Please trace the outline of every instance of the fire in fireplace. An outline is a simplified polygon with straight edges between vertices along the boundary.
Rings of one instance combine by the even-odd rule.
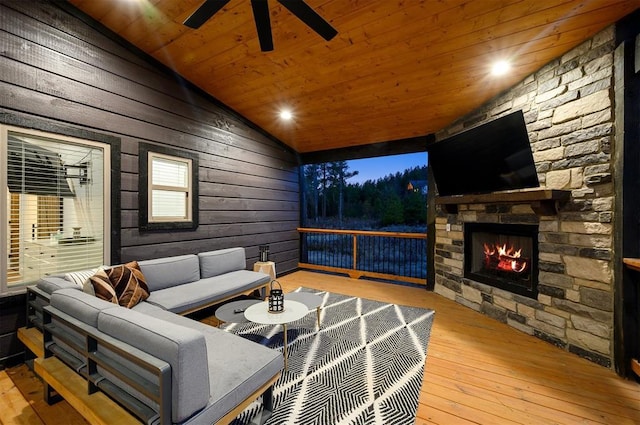
[[[508,247],[506,243],[502,244],[490,244],[484,243],[484,270],[491,272],[501,272],[518,275],[518,274],[525,273],[529,270],[530,258],[522,257],[522,248],[518,249],[512,245]]]
[[[528,225],[492,223],[466,223],[464,227],[465,251],[465,277],[483,283],[518,294],[537,299],[537,245],[538,225]]]

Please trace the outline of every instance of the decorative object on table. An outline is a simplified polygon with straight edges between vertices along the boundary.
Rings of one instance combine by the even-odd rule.
[[[268,311],[271,313],[280,313],[284,311],[284,294],[282,288],[280,284],[277,280],[273,280],[270,284],[270,293],[268,297]],[[274,288],[274,284],[277,284],[278,288]]]
[[[288,367],[275,384],[273,415],[264,425],[305,424],[312,423],[326,425],[340,423],[414,425],[425,371],[424,367],[434,315],[433,310],[397,305],[334,293],[323,292],[301,287],[298,291],[312,293],[322,298],[323,328],[315,327],[316,317],[311,313],[288,326]],[[247,324],[226,324],[222,329],[265,344],[270,348],[282,350],[284,337],[279,325]],[[262,409],[257,402],[235,419],[232,425],[244,425],[259,417]]]
[[[259,245],[259,261],[261,262],[265,262],[269,261],[269,245]]]

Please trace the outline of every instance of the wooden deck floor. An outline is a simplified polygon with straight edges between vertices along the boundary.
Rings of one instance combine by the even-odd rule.
[[[311,272],[302,271],[278,278],[286,292],[302,286],[394,303],[435,309],[436,315],[427,354],[426,368],[416,423],[449,425],[462,424],[640,424],[640,384],[618,378],[613,371],[603,368],[425,290]],[[23,366],[0,372],[0,424],[54,424],[81,423],[68,406],[58,405],[54,408],[43,406],[42,394],[36,379]]]

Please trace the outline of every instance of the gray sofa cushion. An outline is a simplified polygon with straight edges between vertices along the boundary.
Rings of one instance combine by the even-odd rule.
[[[228,272],[246,269],[246,262],[245,249],[241,247],[235,247],[237,248],[232,248],[206,252],[197,254],[200,264],[200,278],[207,278],[220,275]]]
[[[54,307],[92,327],[97,327],[98,323],[98,315],[103,310],[116,307],[116,305],[85,293],[77,289],[77,288],[68,288],[57,290],[51,296],[50,304]]]
[[[49,276],[40,279],[35,286],[48,294],[52,294],[55,290],[66,288],[73,288],[77,290],[81,289],[74,283],[59,276]]]
[[[150,292],[187,283],[196,281],[200,279],[199,259],[196,255],[189,254],[180,256],[162,258],[150,260],[139,261],[138,264],[146,280]]]
[[[206,408],[186,424],[207,424],[216,423],[225,415],[282,370],[284,363],[282,353],[238,336],[215,328],[210,327],[208,331],[203,331],[208,349],[208,371],[211,388],[210,398]]]
[[[146,302],[142,302],[133,309],[156,318],[201,331],[206,339],[208,354],[208,368],[210,387],[210,398],[206,408],[196,416],[185,423],[192,424],[208,424],[215,423],[229,411],[255,391],[271,378],[283,369],[283,358],[281,353],[238,336],[194,320],[170,312]]]
[[[54,292],[51,296],[50,302],[51,306],[84,323],[92,327],[97,327],[99,313],[103,310],[117,307],[112,303],[102,300],[78,290],[74,283],[74,287],[60,289]],[[63,333],[75,347],[66,343],[56,336],[53,336],[53,342],[76,360],[66,359],[77,371],[85,365],[83,351],[84,343],[84,339],[83,335],[71,327],[65,325],[53,317],[52,323],[57,327],[59,332]]]
[[[182,313],[201,306],[206,305],[231,296],[254,289],[269,282],[270,278],[267,274],[245,270],[238,270],[218,276],[203,279],[183,285],[152,291],[146,302],[156,305],[175,313]]]
[[[142,302],[134,307],[132,310],[178,325],[190,328],[205,333],[214,328],[216,332],[226,332],[207,324],[188,317],[189,316],[184,316],[170,312],[158,306],[146,302]]]
[[[177,423],[183,422],[196,412],[206,406],[209,398],[209,376],[202,372],[208,368],[207,357],[207,347],[203,334],[198,331],[148,316],[139,312],[117,307],[101,312],[98,319],[98,329],[107,334],[169,363],[172,371],[172,422]]]

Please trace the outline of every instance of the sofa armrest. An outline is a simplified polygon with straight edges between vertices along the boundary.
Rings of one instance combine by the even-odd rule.
[[[124,308],[115,308],[102,311],[98,318],[98,330],[126,344],[144,351],[170,364],[172,372],[171,388],[172,408],[172,422],[181,423],[206,406],[209,399],[210,387],[208,374],[202,372],[208,369],[208,360],[206,342],[203,334],[199,331],[175,324]]]
[[[50,294],[46,292],[34,285],[27,288],[27,292],[26,315],[27,319],[26,326],[27,328],[32,327],[42,330],[42,318],[43,308],[50,304]]]
[[[101,390],[132,410],[138,417],[143,418],[149,423],[159,419],[161,424],[172,424],[172,369],[169,363],[100,332],[100,339],[95,339],[96,347],[102,347],[90,353],[88,372],[91,380]],[[114,362],[114,357],[121,359]]]
[[[87,381],[87,394],[100,390],[109,395],[146,423],[154,422],[159,418],[162,424],[172,424],[171,366],[166,362],[114,338],[52,306],[46,306],[44,310],[44,331],[45,357],[55,356],[74,369]],[[131,395],[131,388],[145,399],[152,400],[151,404]],[[78,353],[82,364],[78,367]],[[69,352],[69,348],[74,352],[72,356]]]

